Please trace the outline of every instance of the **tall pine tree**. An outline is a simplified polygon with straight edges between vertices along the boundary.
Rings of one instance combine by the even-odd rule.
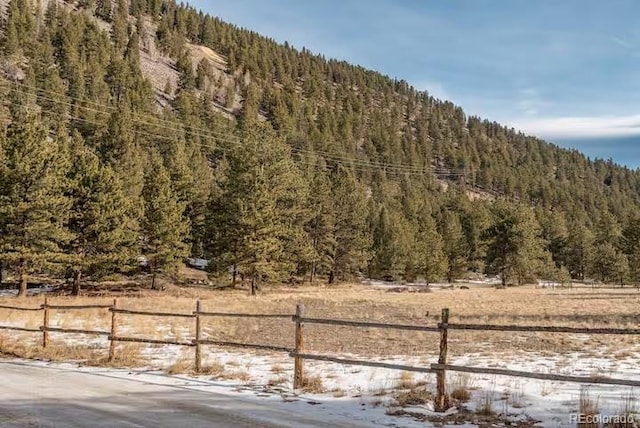
[[[537,223],[530,209],[501,201],[499,201],[492,207],[493,219],[491,226],[484,232],[484,237],[487,242],[487,264],[490,273],[495,273],[500,275],[503,288],[512,280],[515,279],[520,283],[533,279],[540,270],[545,257],[543,245]]]
[[[65,248],[72,256],[73,285],[72,294],[77,296],[80,292],[82,272],[111,271],[128,263],[136,254],[137,235],[136,222],[129,217],[130,211],[120,180],[110,167],[101,164],[97,155],[90,149],[84,145],[80,135],[76,134],[73,138],[70,147],[72,163],[69,175],[70,180],[67,194],[72,202],[68,226],[73,238]]]
[[[367,215],[368,209],[366,191],[353,174],[342,165],[338,165],[331,174],[333,184],[332,193],[334,204],[335,219],[333,235],[335,239],[335,246],[331,254],[332,264],[329,274],[329,283],[333,283],[337,279],[348,279],[358,274],[365,268],[370,257],[371,243],[371,236],[367,222]]]
[[[209,226],[211,239],[208,243],[211,257],[229,261],[234,270],[238,269],[251,280],[251,293],[256,294],[261,282],[278,280],[295,271],[294,253],[284,247],[305,231],[298,212],[305,202],[301,197],[301,176],[290,155],[290,150],[267,125],[253,123],[242,131],[243,143],[231,147],[227,155],[228,168],[223,191],[212,206],[217,210],[210,217]],[[232,237],[227,243],[220,242],[227,237]]]
[[[157,289],[156,277],[158,273],[167,272],[173,272],[184,257],[188,256],[188,246],[186,242],[189,229],[189,223],[183,216],[185,205],[179,201],[175,191],[172,187],[169,173],[165,167],[159,154],[152,151],[149,156],[148,164],[145,173],[143,196],[144,200],[144,215],[142,223],[142,232],[144,239],[144,252],[148,259],[149,265],[152,271],[152,288]]]
[[[0,248],[2,261],[12,264],[19,278],[19,295],[25,295],[27,288],[27,276],[31,273],[48,269],[64,261],[63,246],[72,238],[65,226],[69,214],[70,200],[63,192],[69,186],[65,174],[69,163],[58,139],[51,139],[43,128],[37,116],[27,111],[12,119],[14,120],[8,129],[4,147],[4,160],[0,174],[0,215],[2,235],[0,239]]]

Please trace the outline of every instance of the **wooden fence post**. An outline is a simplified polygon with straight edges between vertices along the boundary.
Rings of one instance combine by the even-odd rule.
[[[48,332],[49,324],[49,314],[48,299],[46,296],[44,299],[44,303],[42,307],[44,311],[43,318],[43,335],[42,346],[43,348],[47,348],[49,340],[49,330]]]
[[[201,346],[200,342],[201,338],[201,319],[200,315],[201,309],[201,304],[200,300],[197,300],[196,305],[196,319],[195,342],[195,369],[196,373],[200,373],[202,368],[201,365]]]
[[[294,390],[302,388],[303,383],[303,359],[299,356],[304,350],[303,326],[300,320],[302,318],[304,311],[303,305],[296,305],[296,314],[295,318],[296,322],[295,329],[295,346],[294,369]]]
[[[109,339],[110,341],[108,360],[109,362],[113,362],[115,359],[115,347],[116,343],[114,339],[116,338],[117,332],[117,321],[115,309],[117,309],[117,299],[114,299],[111,314],[112,312],[111,321],[111,327]]]
[[[442,365],[446,365],[447,361],[447,353],[448,343],[447,343],[449,315],[449,308],[442,309],[440,328],[440,348],[438,364]],[[435,406],[435,410],[438,412],[443,412],[447,410],[446,387],[446,370],[440,369],[437,373],[437,394]]]

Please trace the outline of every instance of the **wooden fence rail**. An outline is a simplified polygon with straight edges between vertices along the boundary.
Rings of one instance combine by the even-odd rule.
[[[193,314],[176,313],[162,312],[158,312],[140,311],[132,310],[118,309],[110,307],[109,311],[115,313],[132,315],[147,316],[165,317],[186,318],[194,318],[197,317]]]
[[[237,342],[226,341],[222,341],[210,340],[206,339],[204,340],[194,340],[193,343],[197,344],[236,348],[246,348],[260,350],[266,350],[278,352],[289,353],[293,351],[291,348],[277,346],[257,344],[252,344]]]
[[[368,328],[393,329],[396,330],[418,331],[429,332],[440,332],[440,327],[434,327],[414,325],[407,325],[386,323],[353,321],[349,320],[323,319],[292,316],[294,322],[298,322],[306,324],[318,324],[327,325],[344,326]]]
[[[49,343],[49,333],[94,335],[107,337],[109,344],[109,361],[115,361],[117,343],[126,342],[191,347],[195,348],[195,372],[202,371],[202,345],[272,351],[286,353],[294,359],[294,389],[302,388],[305,382],[304,360],[322,361],[340,364],[373,367],[437,375],[435,405],[437,411],[445,411],[447,403],[446,376],[447,371],[494,375],[577,383],[617,385],[635,387],[640,387],[640,380],[612,379],[614,378],[569,376],[546,373],[540,373],[485,367],[470,367],[447,364],[449,334],[458,330],[539,333],[566,333],[596,335],[640,335],[640,329],[600,328],[584,328],[557,326],[537,326],[449,323],[450,311],[443,308],[440,322],[433,326],[305,317],[303,305],[297,305],[295,314],[256,314],[213,312],[203,311],[199,299],[192,313],[178,313],[120,309],[116,298],[111,305],[51,305],[45,297],[44,304],[36,308],[0,305],[0,309],[15,311],[43,311],[42,326],[35,328],[7,325],[0,325],[0,330],[9,330],[43,334],[42,345],[45,349]],[[372,328],[439,333],[440,339],[438,362],[425,367],[419,367],[376,361],[353,359],[327,355],[318,355],[305,352],[304,326],[311,324],[359,328]],[[289,347],[216,340],[203,337],[202,317],[270,319],[293,320],[295,328],[293,348]],[[119,320],[123,316],[149,316],[190,319],[195,319],[195,334],[192,340],[168,340],[118,335]],[[111,314],[110,331],[50,327],[49,323],[50,311],[75,311],[106,308]]]
[[[640,387],[640,380],[617,379],[600,377],[586,377],[559,375],[548,373],[540,373],[520,371],[496,368],[474,367],[440,364],[431,364],[431,369],[436,370],[451,371],[478,374],[484,374],[506,376],[534,379],[576,383],[591,384],[600,384],[615,385],[635,387]]]
[[[31,328],[12,326],[8,326],[0,325],[0,330],[20,331],[27,332],[40,332],[42,328]]]
[[[46,304],[41,306],[42,309],[47,309],[45,308],[56,310],[77,310],[98,309],[111,309],[113,305],[76,305],[78,306],[72,305],[50,305]]]
[[[205,312],[197,311],[193,314],[208,317],[216,317],[239,318],[261,318],[265,319],[272,318],[289,319],[293,316],[290,314],[252,314],[234,313],[212,312]]]
[[[520,332],[533,332],[556,333],[566,333],[596,335],[640,335],[640,329],[627,329],[605,328],[580,328],[568,327],[546,326],[529,326],[507,325],[475,324],[448,324],[446,329],[453,330],[464,330],[487,331]]]
[[[42,326],[44,327],[40,327],[40,331],[55,332],[60,333],[75,334],[94,335],[98,335],[109,336],[111,332],[107,331],[90,330],[74,329],[62,328],[50,327],[46,327]]]
[[[192,342],[178,341],[155,339],[151,339],[135,337],[109,336],[109,340],[113,342],[121,342],[140,343],[151,344],[170,345],[191,347],[195,344]]]
[[[17,311],[41,311],[42,309],[42,307],[32,308],[28,308],[12,306],[0,305],[0,309],[14,310]]]
[[[296,353],[295,351],[290,353],[290,357],[298,357],[304,360],[310,360],[330,362],[339,364],[361,366],[405,371],[423,373],[435,373],[438,371],[432,368],[410,366],[376,361],[372,361],[351,359],[323,355],[319,355],[300,353]]]

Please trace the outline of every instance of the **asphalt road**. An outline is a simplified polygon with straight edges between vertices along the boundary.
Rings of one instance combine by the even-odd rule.
[[[359,423],[341,414],[339,409],[326,409],[300,401],[296,403],[286,403],[280,398],[268,400],[240,394],[231,390],[222,393],[206,390],[206,385],[195,385],[187,381],[182,385],[176,383],[175,378],[170,379],[161,376],[116,374],[106,369],[89,372],[76,369],[0,360],[0,428],[53,427],[58,428],[155,427],[318,427],[333,426],[358,427],[371,426],[371,423]]]

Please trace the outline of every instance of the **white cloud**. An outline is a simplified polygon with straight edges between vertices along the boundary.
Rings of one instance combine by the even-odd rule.
[[[549,138],[569,138],[576,137],[580,138],[589,137],[616,137],[640,135],[640,114],[625,116],[585,117],[573,117],[530,119],[518,120],[511,121],[511,126],[526,133]]]

